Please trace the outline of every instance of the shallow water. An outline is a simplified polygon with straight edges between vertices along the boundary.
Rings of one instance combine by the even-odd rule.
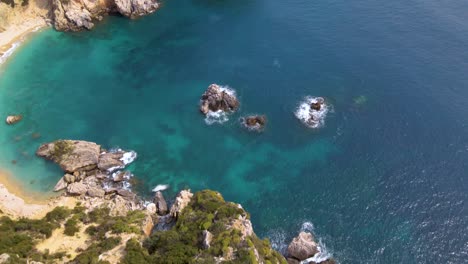
[[[24,121],[14,126],[0,126],[0,167],[9,169],[32,190],[48,192],[62,175],[59,168],[33,156],[40,143],[62,138],[84,139],[97,142],[108,148],[120,147],[137,151],[139,156],[130,168],[138,181],[133,187],[145,196],[158,184],[169,184],[168,197],[182,188],[219,190],[229,200],[240,202],[250,212],[257,235],[268,236],[279,249],[302,228],[312,229],[327,248],[341,263],[464,263],[468,258],[468,210],[467,206],[468,136],[468,76],[466,72],[468,64],[467,3],[463,1],[394,1],[385,3],[366,0],[354,1],[261,0],[249,1],[171,0],[163,2],[163,7],[153,15],[133,21],[117,17],[108,17],[91,32],[63,33],[46,30],[24,45],[0,70],[0,117],[15,113],[24,114]],[[241,110],[222,125],[207,125],[197,108],[199,97],[211,82],[227,85],[235,89],[241,100]],[[321,129],[309,129],[293,116],[297,106],[307,95],[324,97],[333,107]],[[252,113],[267,114],[269,123],[264,133],[253,133],[245,130],[238,121],[241,115]],[[40,133],[41,137],[34,140],[33,133]]]

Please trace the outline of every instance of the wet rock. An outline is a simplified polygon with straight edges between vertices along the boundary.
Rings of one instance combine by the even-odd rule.
[[[172,205],[170,210],[170,214],[173,218],[177,218],[178,216],[181,212],[189,203],[193,195],[190,191],[191,190],[182,190],[177,196],[175,200],[173,205]]]
[[[72,195],[82,195],[86,193],[87,191],[87,186],[80,182],[74,182],[76,183],[69,184],[67,188],[67,192]]]
[[[293,240],[289,245],[287,251],[289,255],[289,256],[297,259],[301,261],[311,257],[315,255],[315,254],[319,252],[318,249],[316,242],[315,242],[312,234],[308,232],[300,232],[300,234],[296,237]]]
[[[227,112],[234,112],[239,108],[240,104],[238,100],[234,94],[226,91],[216,84],[211,84],[202,96],[201,99],[200,111],[206,115],[210,111],[217,112],[215,111],[221,110]]]
[[[248,128],[254,130],[263,130],[266,124],[267,120],[265,115],[251,115],[253,116],[248,116],[241,119],[244,125]]]
[[[12,125],[17,123],[23,119],[22,115],[13,115],[11,116],[7,116],[6,121],[6,122],[8,125]]]
[[[153,202],[156,206],[157,214],[162,215],[164,215],[168,213],[168,209],[167,204],[162,193],[163,192],[157,191],[159,192],[156,192]]]
[[[66,183],[74,183],[76,180],[75,176],[70,174],[65,174],[63,178]]]
[[[203,236],[203,240],[202,245],[204,249],[209,249],[210,247],[211,242],[213,238],[213,236],[209,231],[205,230],[204,229],[202,234]]]
[[[55,193],[56,192],[66,189],[68,184],[64,179],[64,177],[62,177],[57,183],[54,188]]]
[[[101,198],[105,196],[105,192],[102,188],[96,187],[89,187],[87,191],[87,195],[91,197],[97,197]]]
[[[134,200],[136,198],[136,194],[133,193],[133,192],[126,190],[122,189],[118,189],[117,192],[117,194],[127,199]]]
[[[112,176],[113,181],[115,182],[119,182],[123,181],[128,180],[132,177],[132,173],[129,171],[121,171],[114,173]]]
[[[2,264],[9,263],[10,257],[11,256],[6,253],[4,253],[0,255],[0,264]]]
[[[101,170],[108,171],[112,171],[116,169],[120,169],[124,167],[125,165],[122,159],[125,152],[121,151],[117,151],[119,152],[104,153],[99,156],[98,168]]]
[[[72,173],[76,171],[85,171],[95,169],[97,166],[101,147],[95,143],[85,141],[63,140],[59,140],[54,142],[48,143],[40,146],[36,153],[39,156],[53,161],[59,164],[62,169],[67,172]]]

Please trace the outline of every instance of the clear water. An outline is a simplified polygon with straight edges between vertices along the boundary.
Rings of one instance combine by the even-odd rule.
[[[34,152],[41,143],[61,138],[83,139],[98,142],[106,147],[120,147],[138,151],[139,157],[131,167],[138,181],[133,187],[146,197],[156,184],[170,184],[169,196],[186,187],[196,190],[207,188],[219,190],[229,200],[240,202],[251,214],[257,235],[269,237],[280,248],[305,225],[309,229],[312,222],[316,234],[336,258],[343,263],[466,263],[468,258],[468,89],[468,22],[466,1],[384,1],[262,0],[250,1],[170,0],[154,15],[133,21],[117,17],[109,17],[90,32],[64,33],[46,30],[25,44],[0,71],[0,117],[15,113],[24,114],[24,121],[14,126],[0,125],[0,167],[10,170],[31,190],[48,192],[61,176],[57,167],[34,156]],[[241,110],[223,125],[207,126],[197,108],[200,96],[210,83],[226,84],[236,89],[242,103]],[[326,97],[335,110],[327,116],[325,127],[315,130],[308,129],[294,117],[295,107],[306,95]],[[269,117],[269,125],[263,134],[248,132],[238,124],[238,117],[248,113],[262,113]],[[35,140],[32,133],[40,133],[41,137]]]

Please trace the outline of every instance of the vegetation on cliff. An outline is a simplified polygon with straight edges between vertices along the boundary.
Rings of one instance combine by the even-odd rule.
[[[0,254],[6,253],[10,256],[9,263],[25,263],[32,260],[44,263],[74,263],[78,264],[99,263],[111,263],[103,260],[101,256],[120,245],[123,250],[121,263],[213,263],[217,262],[232,263],[286,263],[284,257],[272,249],[268,240],[261,240],[253,232],[248,213],[238,204],[226,202],[218,192],[206,190],[194,194],[189,203],[176,218],[171,218],[173,226],[168,230],[155,232],[149,237],[144,236],[141,228],[146,216],[145,211],[141,210],[130,211],[126,216],[110,216],[110,209],[104,206],[96,208],[86,208],[80,204],[73,209],[58,207],[39,220],[23,219],[13,220],[5,216],[0,218]],[[47,250],[43,252],[36,249],[36,244],[52,236],[54,229],[63,228],[63,233],[67,236],[76,236],[82,230],[89,236],[88,245],[85,249],[75,249],[77,252],[55,252],[51,255]]]

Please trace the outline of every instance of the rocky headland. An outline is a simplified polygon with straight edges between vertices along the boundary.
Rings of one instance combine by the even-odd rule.
[[[64,175],[58,182],[54,190],[63,192],[61,198],[74,198],[74,203],[69,204],[57,203],[40,219],[20,218],[13,220],[0,210],[0,263],[254,263],[334,263],[334,260],[318,260],[313,257],[321,251],[311,233],[302,233],[289,245],[286,257],[273,249],[268,240],[262,240],[255,235],[249,215],[240,204],[225,201],[220,193],[208,190],[193,193],[189,190],[182,190],[174,199],[166,200],[162,192],[158,190],[151,201],[144,201],[129,188],[128,180],[131,174],[124,168],[138,156],[134,151],[115,150],[109,151],[92,142],[73,140],[60,140],[41,145],[37,151],[37,155],[57,163],[64,170]]]

